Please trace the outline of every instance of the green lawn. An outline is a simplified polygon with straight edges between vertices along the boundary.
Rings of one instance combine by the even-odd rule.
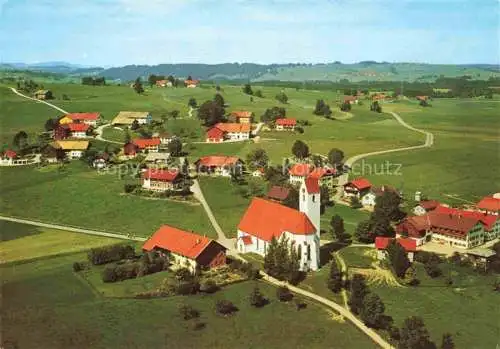
[[[369,218],[369,212],[357,209],[353,209],[348,206],[340,204],[336,204],[333,206],[326,207],[325,211],[321,217],[321,221],[322,229],[329,231],[330,229],[330,223],[332,216],[337,215],[343,218],[344,222],[344,226],[347,233],[353,234],[356,227],[359,222],[365,220]]]
[[[350,324],[333,321],[331,314],[318,305],[309,304],[305,310],[297,311],[293,305],[278,302],[275,297],[276,289],[270,285],[258,283],[262,292],[272,302],[260,310],[249,306],[248,298],[254,282],[244,282],[227,287],[213,295],[205,295],[144,300],[103,298],[79,276],[75,275],[71,268],[72,262],[84,259],[84,253],[57,257],[18,265],[0,266],[2,274],[3,312],[2,340],[16,343],[19,348],[65,349],[70,348],[158,348],[166,346],[170,348],[323,348],[376,348],[372,341]],[[198,331],[192,329],[193,322],[181,320],[178,310],[179,304],[190,304],[201,312],[200,322],[206,323],[206,328]],[[229,299],[240,309],[234,316],[225,318],[217,316],[214,311],[214,303],[220,299]]]
[[[482,196],[500,191],[500,178],[496,169],[499,159],[499,139],[500,120],[498,113],[500,102],[496,100],[491,101],[470,99],[464,100],[452,99],[436,100],[432,101],[432,107],[423,108],[407,103],[395,107],[402,117],[410,124],[434,133],[435,137],[435,144],[433,148],[367,158],[365,162],[374,168],[388,161],[394,164],[401,164],[401,175],[365,173],[367,177],[376,185],[389,184],[402,189],[409,198],[418,190],[430,197],[450,204],[457,205],[477,202]]]
[[[343,258],[345,262],[348,267],[359,268],[370,268],[375,260],[376,254],[375,256],[376,250],[370,247],[348,246],[338,251],[339,255]]]
[[[322,268],[315,272],[308,273],[304,281],[301,282],[298,287],[314,293],[331,300],[343,306],[343,299],[341,293],[335,293],[328,289],[327,285],[327,281],[329,276],[330,268],[328,264],[322,267]]]
[[[13,168],[0,168],[0,190],[2,194],[0,209],[1,214],[61,224],[71,225],[104,231],[127,233],[147,237],[165,223],[212,237],[216,236],[214,231],[201,205],[197,204],[175,202],[167,200],[153,200],[136,196],[123,195],[123,185],[129,178],[120,179],[117,173],[100,174],[89,168],[82,161],[73,161],[64,172],[58,171],[57,165],[39,170],[33,167]]]

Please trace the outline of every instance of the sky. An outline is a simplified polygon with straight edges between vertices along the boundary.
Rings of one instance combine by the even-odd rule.
[[[62,61],[90,66],[119,66],[131,64],[252,62],[257,63],[321,63],[337,61],[349,63],[367,60],[395,62],[419,62],[445,64],[487,63],[500,64],[500,0],[224,0],[0,0],[0,63],[17,62],[32,63],[52,61]]]

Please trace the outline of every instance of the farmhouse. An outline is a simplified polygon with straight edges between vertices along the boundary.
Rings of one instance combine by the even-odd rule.
[[[54,131],[54,140],[60,140],[71,137],[74,138],[87,138],[87,132],[90,127],[88,124],[80,123],[69,123],[65,124],[60,124]]]
[[[143,153],[150,152],[158,152],[160,143],[161,143],[160,138],[137,138],[132,140],[132,143],[136,145],[138,151]]]
[[[58,140],[60,141],[55,141],[51,144],[54,148],[63,150],[71,160],[72,159],[80,158],[83,154],[89,147],[89,141],[77,140]]]
[[[290,190],[289,188],[278,186],[272,186],[271,188],[266,195],[266,197],[270,200],[276,201],[281,203],[282,202],[289,196]]]
[[[1,155],[1,160],[2,164],[7,165],[13,165],[14,161],[17,157],[17,153],[15,151],[11,150],[5,150]]]
[[[199,272],[200,268],[216,268],[225,265],[226,261],[226,248],[217,242],[211,239],[167,225],[163,225],[146,241],[142,247],[144,251],[154,251],[160,254],[170,254],[171,260],[177,267],[186,267],[193,273]]]
[[[333,188],[336,183],[334,179],[338,177],[338,173],[336,169],[321,167],[323,168],[318,167],[313,170],[312,171],[309,175],[309,178],[311,178],[315,179],[319,181],[320,186],[325,186],[330,189]]]
[[[499,215],[500,213],[500,198],[498,198],[494,196],[487,196],[480,200],[476,206],[479,211],[490,214]]]
[[[96,127],[99,120],[100,122],[101,118],[101,114],[96,112],[91,112],[93,113],[72,113],[64,115],[59,121],[60,126],[61,125],[65,124],[78,123],[83,123],[90,126]]]
[[[206,142],[222,142],[226,140],[233,141],[243,140],[247,140],[250,138],[251,124],[229,123],[218,123],[212,127],[207,130],[206,138]]]
[[[220,176],[229,177],[233,174],[241,174],[243,170],[243,163],[238,157],[230,156],[206,156],[202,157],[195,162],[196,168],[198,173],[212,174],[213,175]]]
[[[272,239],[288,238],[291,248],[295,248],[300,258],[300,269],[304,271],[319,269],[320,225],[320,188],[318,182],[313,179],[307,179],[300,187],[299,210],[293,209],[275,202],[255,197],[242,218],[238,226],[237,248],[239,252],[244,253],[252,252],[264,256]]]
[[[434,200],[422,200],[414,207],[413,212],[416,215],[424,215],[429,212],[432,211],[437,208],[440,204],[438,201]]]
[[[500,236],[500,216],[491,214],[484,213],[476,211],[470,211],[453,208],[442,206],[438,206],[434,212],[444,214],[452,215],[460,217],[467,217],[479,220],[482,224],[484,229],[484,239],[485,241],[493,239]]]
[[[430,217],[426,215],[427,216],[411,216],[404,219],[401,223],[396,226],[396,231],[397,235],[401,236],[405,236],[415,241],[417,246],[421,246],[426,242],[431,240],[432,237],[431,232],[431,224]]]
[[[165,132],[161,132],[163,133],[160,133],[156,136],[159,138],[162,145],[167,145],[176,137],[173,135],[171,135]]]
[[[34,93],[34,98],[41,100],[53,99],[53,95],[51,91],[49,90],[39,90]]]
[[[142,173],[142,188],[153,191],[158,191],[162,192],[175,190],[179,190],[181,187],[181,176],[178,170],[168,169],[148,169]]]
[[[123,153],[126,158],[131,158],[135,157],[138,151],[138,146],[131,142],[127,142],[123,147]]]
[[[121,125],[130,126],[134,123],[135,119],[140,125],[145,124],[149,124],[152,120],[152,115],[148,112],[138,112],[124,111],[120,111],[116,117],[112,121],[112,125]]]
[[[352,197],[356,197],[359,199],[370,191],[372,185],[367,179],[363,178],[358,178],[349,182],[344,185],[344,197],[347,198]]]
[[[248,124],[252,123],[253,115],[254,115],[252,112],[248,111],[234,111],[230,113],[233,118],[237,123]]]
[[[167,80],[157,80],[155,84],[158,87],[172,87],[172,82]]]
[[[146,155],[146,156],[144,160],[148,165],[150,164],[161,165],[165,165],[167,164],[170,157],[170,153],[151,152]]]
[[[185,87],[190,88],[194,88],[198,86],[199,82],[199,80],[189,80],[189,79],[184,81]]]
[[[383,195],[386,192],[391,192],[396,194],[400,197],[400,194],[397,189],[394,188],[390,186],[384,185],[380,186],[382,187],[372,187],[370,191],[362,196],[361,200],[361,204],[364,206],[369,207],[374,207],[376,202],[376,198]]]
[[[377,236],[375,240],[375,247],[377,250],[377,257],[380,261],[387,257],[387,248],[391,242],[395,240],[396,242],[404,248],[407,254],[408,258],[412,263],[414,259],[414,255],[417,250],[417,245],[414,239],[400,238],[396,239],[388,237],[383,237]]]
[[[356,96],[344,96],[344,103],[348,103],[352,105],[353,104],[358,104],[358,97]]]
[[[299,163],[292,165],[288,171],[289,173],[289,180],[290,184],[297,185],[299,185],[304,182],[305,179],[310,175],[313,170],[313,166],[305,163]]]
[[[275,129],[279,131],[294,131],[297,123],[296,119],[290,118],[280,118],[275,121]]]

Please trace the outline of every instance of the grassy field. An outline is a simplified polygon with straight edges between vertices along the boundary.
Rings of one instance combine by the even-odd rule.
[[[389,161],[394,164],[401,164],[401,175],[379,174],[365,174],[375,185],[388,184],[401,188],[410,197],[418,190],[428,196],[452,204],[457,205],[477,202],[480,197],[500,191],[500,178],[495,168],[499,161],[500,139],[499,135],[500,123],[498,116],[500,101],[476,100],[472,99],[464,100],[449,99],[441,100],[435,99],[432,103],[432,107],[424,108],[418,107],[412,102],[393,107],[407,122],[414,126],[435,133],[435,146],[433,148],[368,158],[364,161],[373,168]]]
[[[308,304],[307,308],[298,312],[292,304],[284,304],[275,300],[275,287],[262,283],[258,283],[262,293],[272,302],[260,310],[249,306],[248,297],[254,286],[254,282],[244,282],[227,287],[212,295],[179,297],[145,300],[107,298],[100,295],[83,278],[72,271],[71,264],[85,258],[85,253],[77,253],[20,264],[0,266],[2,277],[3,313],[2,340],[17,344],[19,348],[63,349],[68,348],[196,348],[323,348],[327,346],[335,348],[373,348],[377,347],[351,324],[332,321],[332,314],[316,304]],[[193,323],[181,319],[178,308],[182,304],[189,304],[201,312],[200,321],[206,324],[206,328],[198,331],[192,328]],[[220,299],[229,299],[240,309],[234,316],[225,318],[217,316],[214,311],[214,303]],[[109,286],[129,291],[142,289],[136,279]],[[113,296],[127,294],[112,290]],[[143,284],[151,281],[144,278],[139,282]],[[150,277],[159,277],[160,273]]]
[[[358,223],[369,218],[369,212],[357,209],[353,209],[348,206],[340,204],[336,204],[333,206],[326,207],[325,211],[321,217],[321,229],[328,231],[330,230],[330,223],[332,216],[337,215],[343,218],[346,232],[352,234]]]
[[[330,269],[329,265],[325,265],[319,270],[315,272],[308,273],[307,277],[297,286],[301,288],[319,295],[323,297],[331,300],[339,304],[343,304],[343,299],[341,293],[335,293],[330,290],[327,286],[327,282],[329,275]]]
[[[351,246],[347,246],[339,251],[339,255],[342,257],[345,262],[349,267],[360,268],[368,268],[372,267],[372,264],[375,260],[374,256],[376,252],[374,248],[368,247]]]
[[[130,233],[137,236],[149,236],[163,224],[168,224],[212,237],[216,236],[201,205],[197,204],[175,202],[167,200],[159,200],[123,195],[123,186],[127,179],[121,180],[117,173],[100,174],[86,166],[83,162],[74,161],[61,173],[56,166],[40,169],[32,167],[26,168],[0,168],[0,190],[2,194],[0,209],[1,214],[24,218],[107,231],[114,232]]]

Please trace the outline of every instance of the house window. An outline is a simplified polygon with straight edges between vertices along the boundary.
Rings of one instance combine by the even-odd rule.
[[[307,246],[307,260],[310,261],[311,259],[311,248],[309,244]]]
[[[256,242],[256,247],[258,250],[259,246],[259,240],[257,237]]]
[[[315,195],[313,195],[312,197],[312,201],[314,204],[315,200]]]

